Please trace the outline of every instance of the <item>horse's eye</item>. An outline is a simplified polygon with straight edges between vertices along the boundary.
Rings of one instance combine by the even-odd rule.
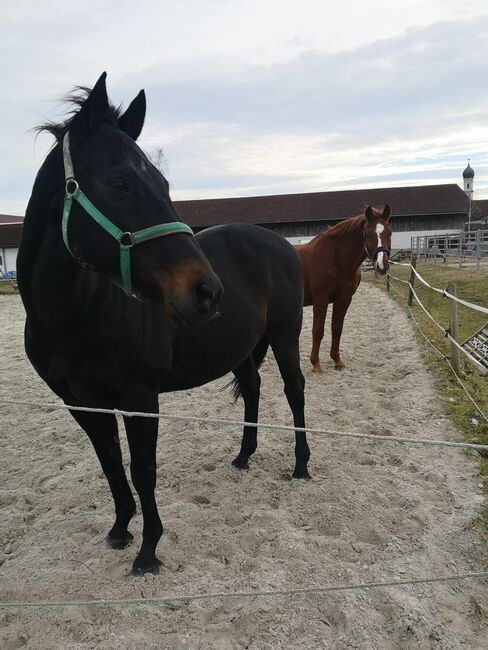
[[[117,191],[124,191],[128,190],[128,186],[126,182],[124,180],[120,179],[114,179],[110,184],[111,188]]]

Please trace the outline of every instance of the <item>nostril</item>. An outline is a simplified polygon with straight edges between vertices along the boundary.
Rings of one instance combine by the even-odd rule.
[[[215,291],[205,282],[201,282],[197,284],[194,290],[196,303],[198,311],[203,313],[208,312],[212,309],[216,301]]]
[[[215,298],[216,298],[216,302],[219,303],[223,296],[224,291],[223,286],[219,278],[217,281],[217,288]]]

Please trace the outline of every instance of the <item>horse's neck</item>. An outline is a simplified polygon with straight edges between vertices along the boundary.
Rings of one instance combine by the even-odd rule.
[[[367,257],[364,245],[364,220],[358,220],[354,227],[346,231],[339,231],[334,234],[335,241],[334,246],[335,259],[340,267],[342,272],[349,274],[354,274]]]
[[[40,179],[38,175],[26,213],[18,259],[18,280],[27,315],[35,317],[37,321],[50,322],[63,319],[66,313],[72,313],[76,306],[77,298],[75,288],[79,287],[83,270],[71,257],[63,243],[61,229],[61,201],[51,192],[40,192],[35,186]]]

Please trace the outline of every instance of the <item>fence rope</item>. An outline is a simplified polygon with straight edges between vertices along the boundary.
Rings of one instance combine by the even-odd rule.
[[[138,417],[201,423],[233,427],[246,427],[304,432],[305,433],[335,437],[353,438],[379,442],[390,442],[408,445],[452,447],[488,451],[488,445],[473,443],[438,440],[418,439],[394,436],[369,434],[331,430],[315,429],[304,427],[296,427],[288,425],[270,423],[208,418],[201,418],[192,416],[175,414],[139,412],[116,409],[96,408],[55,403],[42,403],[20,400],[11,400],[2,398],[2,404],[22,405],[47,410],[63,410],[88,412],[128,417]]]
[[[451,335],[450,331],[438,323],[424,306],[410,281],[406,281],[396,277],[388,273],[389,277],[403,283],[407,284],[411,292],[417,303],[429,318],[444,335],[447,338],[474,364],[481,373],[486,373],[486,368],[462,346]],[[469,307],[479,307],[478,311],[485,310],[483,308],[463,300],[457,298],[445,290],[437,289],[426,282],[418,273],[413,266],[411,268],[424,285],[430,289],[438,292],[445,296],[453,299]]]
[[[419,323],[415,317],[411,309],[407,304],[407,308],[412,318],[416,325],[418,330],[427,342],[437,353],[440,356],[444,359],[450,368],[458,382],[480,415],[488,422],[488,417],[476,402],[469,392],[459,376],[456,372],[451,363],[449,358],[433,344],[423,331]]]
[[[390,261],[391,264],[410,267],[420,282],[430,289],[438,293],[463,305],[464,306],[488,315],[488,308],[464,300],[452,294],[445,289],[438,288],[431,285],[425,280],[411,263],[401,263]],[[407,282],[396,277],[389,274],[390,277],[401,282]]]
[[[426,341],[437,353],[440,356],[445,360],[449,359],[443,352],[436,347],[423,331],[410,306],[407,305],[407,308],[412,319],[416,325],[418,330],[423,337]]]
[[[443,295],[448,298],[454,300],[459,303],[467,307],[485,314],[488,314],[488,308],[482,307],[473,303],[466,301],[455,296],[450,293],[446,290],[443,290]]]
[[[418,304],[428,317],[443,334],[445,337],[447,334],[446,328],[439,324],[423,305],[413,287],[410,281],[408,284],[413,296]]]
[[[469,399],[477,410],[488,424],[488,417],[481,409],[475,401],[456,372],[451,363],[449,358],[445,359],[451,369],[457,380]]]
[[[454,375],[459,384],[477,411],[486,422],[488,422],[488,417],[474,399],[467,389],[464,383],[454,369],[448,356],[441,351],[434,345],[423,331],[419,323],[415,317],[412,310],[409,305],[405,305],[418,330],[430,346],[434,349],[436,353],[444,359]],[[406,282],[408,285],[415,299],[418,304],[434,324],[442,331],[444,335],[478,367],[484,372],[486,372],[485,368],[451,336],[450,332],[438,323],[427,310],[422,303],[410,282]],[[390,285],[390,289],[394,290],[399,297],[405,298],[397,289]],[[392,278],[405,282],[394,276],[387,274]],[[452,295],[445,291],[445,295]]]
[[[365,589],[388,588],[455,582],[463,580],[488,578],[488,571],[481,571],[462,574],[434,577],[418,578],[380,582],[365,582],[347,585],[332,585],[323,587],[280,590],[246,592],[198,594],[141,598],[135,599],[107,599],[52,601],[0,602],[0,609],[15,608],[24,608],[29,609],[47,607],[86,606],[97,606],[101,607],[114,606],[135,606],[160,604],[169,606],[179,603],[186,605],[193,603],[216,601],[222,602],[229,601],[284,598],[289,597],[307,597],[320,596],[330,593],[337,592],[356,591]]]
[[[404,280],[395,276],[394,276],[389,273],[388,274],[389,278],[401,283],[409,285],[409,281],[408,280]]]

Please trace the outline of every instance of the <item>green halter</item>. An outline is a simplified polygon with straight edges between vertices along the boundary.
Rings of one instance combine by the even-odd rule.
[[[77,201],[90,216],[94,220],[119,243],[120,253],[120,274],[122,281],[122,288],[127,295],[132,295],[131,264],[131,256],[130,251],[133,246],[146,241],[173,234],[184,233],[193,236],[193,230],[187,225],[180,222],[175,222],[160,224],[134,232],[124,232],[115,225],[98,210],[83,192],[75,178],[70,152],[69,133],[68,131],[63,138],[63,155],[65,174],[65,193],[62,217],[62,233],[64,244],[72,256],[76,259],[69,244],[68,233],[69,218],[72,206],[73,200]]]

